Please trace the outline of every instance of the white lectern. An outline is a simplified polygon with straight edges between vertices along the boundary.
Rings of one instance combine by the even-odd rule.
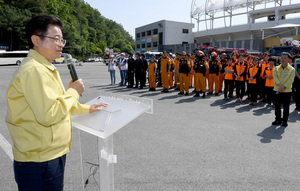
[[[98,145],[100,173],[100,191],[114,191],[114,173],[113,164],[117,162],[117,157],[113,153],[113,134],[127,124],[139,116],[144,113],[153,113],[153,100],[151,99],[141,98],[132,96],[111,94],[109,95],[102,94],[94,99],[86,103],[86,104],[90,105],[95,103],[102,102],[108,103],[108,108],[103,107],[102,111],[89,114],[85,114],[73,116],[73,126],[79,129],[94,135],[98,137]]]

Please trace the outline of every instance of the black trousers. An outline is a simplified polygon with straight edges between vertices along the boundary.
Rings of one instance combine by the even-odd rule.
[[[235,81],[236,83],[236,97],[242,99],[245,94],[245,81]]]
[[[289,109],[291,97],[291,92],[285,93],[278,93],[274,91],[273,91],[275,107],[275,119],[279,121],[287,122],[289,114]],[[281,104],[283,107],[283,116],[281,114]],[[282,118],[280,117],[282,116]]]
[[[134,71],[130,70],[129,69],[127,75],[128,81],[128,85],[133,87],[134,83]]]
[[[248,85],[247,89],[250,96],[250,100],[253,102],[257,102],[258,88],[259,88],[258,84],[254,84],[248,83]]]
[[[141,79],[140,84],[141,82],[140,86],[142,87],[145,87],[146,81],[146,75],[147,73],[143,71],[141,73],[141,77],[140,81]]]
[[[18,190],[21,191],[63,191],[64,174],[66,158],[66,155],[49,161],[43,162],[20,162],[14,161],[14,169],[15,179],[18,185]]]
[[[260,90],[261,94],[260,92],[261,95],[260,95],[263,100],[266,96],[266,86],[265,85],[266,79],[261,79],[260,84]]]
[[[300,108],[300,80],[296,75],[295,79],[294,83],[295,82],[296,95],[295,100],[296,104],[296,108]]]
[[[226,80],[225,78],[224,83],[224,97],[227,98],[227,97],[232,98],[233,94],[234,84],[234,80]],[[229,93],[228,95],[228,91],[229,89]]]
[[[267,100],[268,105],[269,104],[273,103],[274,105],[273,94],[273,89],[275,88],[271,87],[267,87],[266,85]]]
[[[142,84],[141,85],[142,81],[142,75],[140,70],[136,70],[135,73],[135,87],[138,87],[140,83],[140,87]]]

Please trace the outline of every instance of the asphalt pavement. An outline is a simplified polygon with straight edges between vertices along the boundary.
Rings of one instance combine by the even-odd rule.
[[[211,95],[204,99],[187,96],[177,96],[178,91],[172,90],[168,93],[161,93],[161,86],[154,92],[143,89],[129,89],[124,86],[110,85],[110,78],[107,66],[102,63],[84,63],[80,66],[76,66],[78,76],[84,80],[85,90],[79,102],[84,103],[96,97],[102,92],[114,94],[121,94],[153,99],[154,105],[154,113],[142,115],[114,134],[114,152],[117,156],[117,162],[114,166],[116,191],[295,191],[300,190],[300,128],[299,124],[300,116],[298,112],[294,110],[295,106],[292,102],[290,109],[290,115],[287,128],[270,125],[274,119],[274,108],[266,108],[265,102],[251,107],[248,100],[239,103],[232,101],[223,101],[223,93],[219,96]],[[90,178],[85,188],[86,191],[96,191],[99,177],[96,165],[98,161],[97,137],[73,128],[73,135],[72,150],[67,156],[65,179],[65,191],[76,191],[84,190],[83,182]],[[6,92],[14,71],[19,66],[0,66],[0,74],[1,78],[0,87],[0,134],[12,145],[11,139],[5,123],[6,107]],[[1,163],[0,190],[7,191],[16,191],[17,187],[14,178],[12,161],[5,151],[4,139],[0,139],[0,157]],[[56,65],[66,88],[71,79],[66,64]],[[119,72],[116,71],[117,83],[121,82]]]

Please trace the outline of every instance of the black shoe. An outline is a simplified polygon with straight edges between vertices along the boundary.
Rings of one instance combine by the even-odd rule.
[[[128,85],[127,88],[133,88],[133,86]]]
[[[204,94],[203,92],[202,98],[205,98],[206,96],[205,92]]]
[[[162,89],[164,90],[161,90],[161,92],[165,92],[166,89]]]
[[[188,94],[186,91],[185,96],[189,95],[189,92]]]
[[[196,89],[195,89],[191,92],[196,92]]]
[[[272,125],[281,125],[282,123],[282,122],[278,120],[274,120],[276,121],[272,122]]]
[[[208,95],[212,95],[214,93],[210,92],[209,91]]]
[[[195,92],[197,93],[192,97],[200,97],[199,92]]]
[[[284,122],[282,122],[281,126],[286,127],[288,126],[288,124],[285,120]]]
[[[220,93],[215,93],[215,96],[218,96],[219,94]]]
[[[179,92],[178,95],[183,95],[184,93],[183,92]]]

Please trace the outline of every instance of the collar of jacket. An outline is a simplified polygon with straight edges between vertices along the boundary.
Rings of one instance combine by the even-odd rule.
[[[56,70],[55,69],[55,67],[44,57],[38,52],[36,50],[32,49],[30,49],[28,55],[28,57],[32,57],[33,58],[41,64],[44,65],[44,66],[52,71]]]

